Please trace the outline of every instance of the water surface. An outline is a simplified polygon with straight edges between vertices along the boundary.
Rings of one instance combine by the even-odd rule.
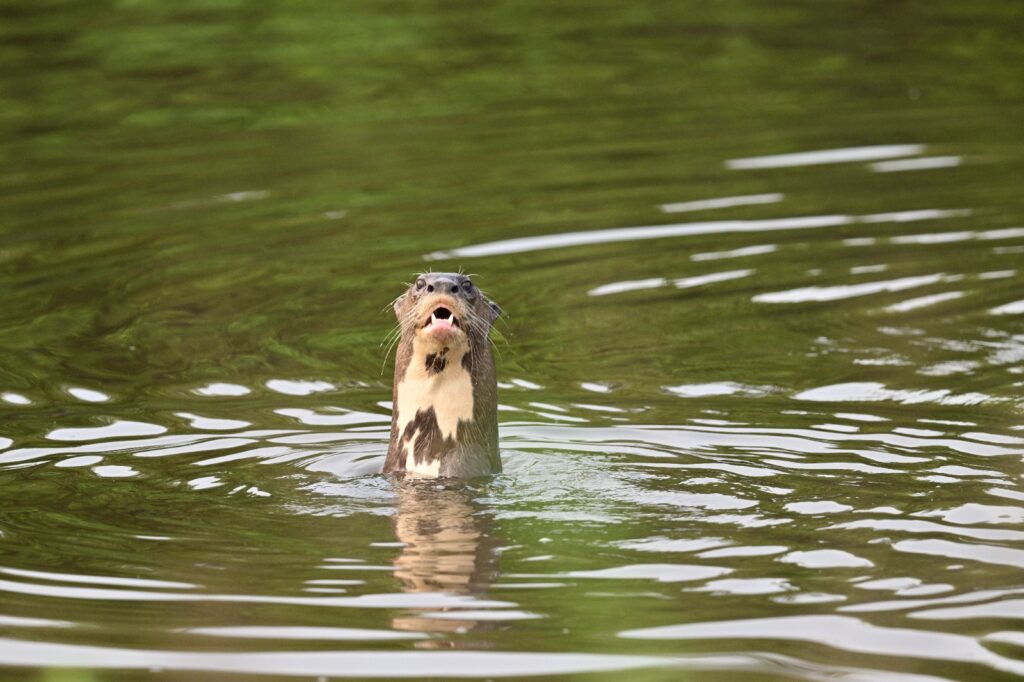
[[[176,679],[364,677],[469,678],[584,676],[660,680],[979,680],[1024,676],[1024,464],[1024,226],[1020,10],[1010,3],[618,3],[595,0],[570,8],[544,3],[7,3],[1,8],[0,219],[0,676],[10,679]],[[466,270],[508,313],[497,329],[504,474],[475,483],[392,483],[378,474],[386,450],[392,366],[380,344],[392,324],[388,302],[422,268]]]

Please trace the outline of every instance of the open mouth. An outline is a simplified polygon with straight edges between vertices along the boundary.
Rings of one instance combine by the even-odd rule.
[[[429,317],[423,325],[423,329],[461,328],[459,320],[449,308],[441,306],[434,309]]]

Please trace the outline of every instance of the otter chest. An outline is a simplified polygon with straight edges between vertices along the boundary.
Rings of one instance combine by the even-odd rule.
[[[405,469],[407,473],[427,477],[437,477],[445,454],[457,445],[460,424],[473,422],[474,404],[472,377],[460,363],[453,363],[443,371],[434,373],[410,371],[397,387],[396,419],[400,441],[399,446],[404,454]]]

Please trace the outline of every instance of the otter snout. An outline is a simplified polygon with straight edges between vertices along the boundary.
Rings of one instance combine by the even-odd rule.
[[[444,273],[428,273],[421,278],[425,281],[425,288],[428,293],[448,293],[456,295],[459,293],[461,288],[458,281]]]
[[[467,314],[465,305],[456,298],[445,294],[430,295],[423,299],[418,307],[422,319],[416,333],[436,341],[447,344],[466,336],[464,326]]]

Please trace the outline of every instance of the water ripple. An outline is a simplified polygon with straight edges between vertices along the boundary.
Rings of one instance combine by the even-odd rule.
[[[973,638],[967,636],[907,629],[875,626],[851,617],[829,615],[762,618],[698,623],[621,631],[620,637],[635,639],[724,639],[793,640],[814,643],[850,652],[979,664],[1013,674],[1024,674],[1024,663],[1006,658],[988,650]]]

